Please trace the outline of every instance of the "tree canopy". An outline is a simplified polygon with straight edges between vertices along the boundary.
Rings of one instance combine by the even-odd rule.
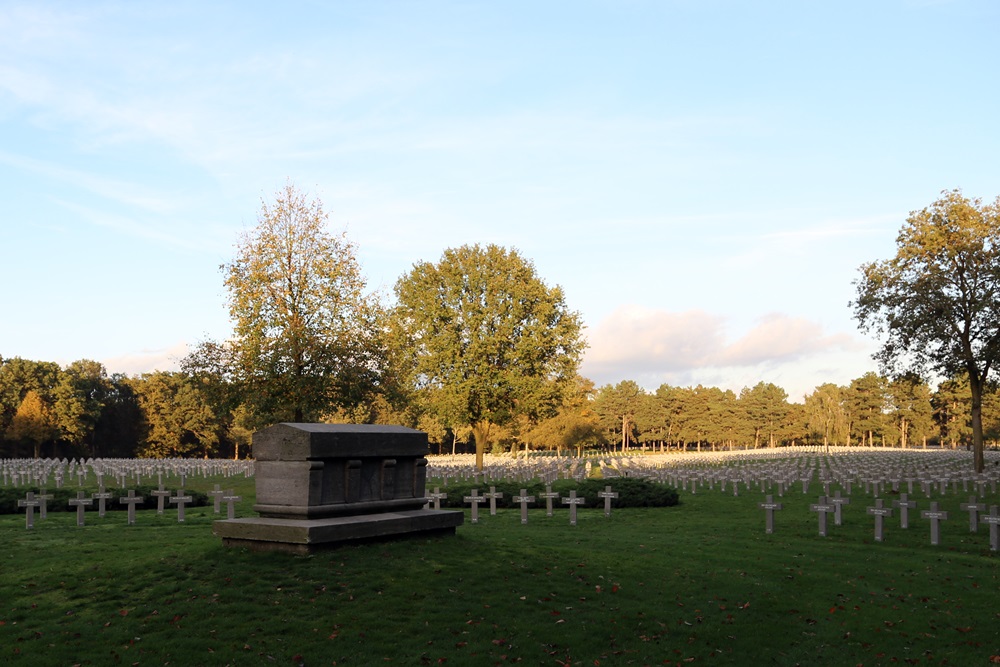
[[[472,427],[476,444],[477,462],[479,468],[494,427],[512,423],[518,415],[542,416],[555,410],[566,386],[573,381],[584,346],[580,316],[567,307],[562,289],[546,285],[537,274],[533,265],[516,251],[493,245],[469,245],[445,251],[439,263],[419,262],[395,284],[397,305],[392,319],[400,349],[408,351],[412,382],[418,387],[433,392],[444,424],[467,424]]]
[[[886,260],[863,264],[853,312],[862,330],[873,332],[883,340],[876,357],[885,371],[934,372],[946,377],[962,373],[968,376],[971,398],[971,412],[975,471],[983,470],[982,391],[1000,354],[1000,198],[990,205],[964,196],[959,190],[943,192],[941,198],[922,210],[911,212],[896,239],[896,256]]]
[[[356,403],[378,383],[379,354],[375,343],[378,306],[367,294],[354,246],[344,234],[334,235],[327,231],[327,216],[319,199],[309,200],[290,183],[277,193],[273,202],[262,201],[257,226],[243,234],[232,262],[223,266],[229,311],[235,329],[226,354],[205,354],[239,386],[241,400],[250,407],[257,426],[280,421],[320,420],[326,411]],[[205,343],[201,352],[207,352],[213,343]]]

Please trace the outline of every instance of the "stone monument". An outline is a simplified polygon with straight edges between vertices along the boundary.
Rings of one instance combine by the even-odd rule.
[[[463,512],[425,509],[426,456],[428,449],[426,432],[398,426],[339,424],[281,423],[254,433],[252,443],[255,462],[256,503],[253,508],[261,516],[215,521],[213,531],[226,546],[308,553],[320,547],[355,541],[419,534],[452,533],[463,521]]]

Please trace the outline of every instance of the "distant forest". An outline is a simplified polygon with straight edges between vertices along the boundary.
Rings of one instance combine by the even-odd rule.
[[[859,445],[893,447],[966,447],[971,441],[968,383],[959,377],[942,382],[934,390],[917,377],[891,380],[870,372],[846,385],[821,384],[801,403],[790,403],[783,388],[763,382],[736,393],[714,387],[675,387],[663,385],[651,392],[630,381],[598,387],[580,376],[558,406],[540,418],[518,417],[491,436],[491,451],[550,450],[580,453],[586,450],[708,450],[777,447],[791,445]],[[211,380],[195,372],[156,372],[136,376],[108,375],[100,362],[81,360],[63,367],[54,363],[16,358],[0,360],[0,457],[251,457],[250,436],[255,427],[241,405],[219,398],[228,395],[218,378]],[[433,453],[469,452],[474,441],[470,427],[446,425],[436,415],[444,413],[426,394],[372,393],[349,409],[333,406],[320,419],[331,422],[400,424],[427,431]],[[984,429],[987,441],[994,445],[1000,437],[1000,392],[993,390],[984,396]]]

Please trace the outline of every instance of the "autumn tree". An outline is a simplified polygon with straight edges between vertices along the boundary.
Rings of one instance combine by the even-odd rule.
[[[57,438],[59,433],[51,409],[44,401],[37,391],[32,389],[26,393],[12,420],[6,430],[5,437],[10,440],[28,443],[33,449],[34,458],[40,458],[42,445]]]
[[[600,445],[606,442],[602,432],[600,420],[593,408],[592,396],[594,392],[593,381],[577,375],[571,388],[567,391],[557,412],[552,416],[537,423],[526,434],[526,438],[560,452],[564,449],[576,448],[578,457],[582,454],[584,448]]]
[[[144,446],[138,452],[139,457],[168,458],[190,456],[206,456],[215,452],[218,444],[221,426],[196,383],[185,374],[160,371],[142,375],[131,382],[143,411],[146,429]]]
[[[195,353],[209,363],[199,365],[197,357],[186,370],[211,369],[238,387],[242,401],[247,404],[258,426],[281,421],[317,420],[324,412],[358,403],[378,382],[379,358],[377,331],[378,305],[367,293],[353,245],[344,234],[331,234],[327,227],[327,216],[319,199],[309,200],[290,183],[277,193],[273,202],[262,201],[256,227],[242,234],[233,262],[223,265],[229,312],[234,325],[233,337],[226,345],[204,342]]]
[[[883,340],[876,357],[885,371],[935,372],[947,378],[964,371],[969,381],[974,471],[982,472],[984,464],[982,416],[983,391],[1000,353],[1000,198],[990,204],[963,196],[960,190],[943,191],[941,198],[922,210],[912,212],[896,238],[896,255],[888,260],[863,264],[853,312],[862,330],[873,332]]]
[[[510,424],[520,415],[539,417],[552,412],[575,375],[584,346],[580,316],[567,307],[561,287],[548,287],[537,274],[534,265],[515,251],[496,246],[469,245],[446,250],[438,263],[419,262],[394,285],[397,302],[392,319],[397,345],[410,356],[407,365],[414,386],[433,391],[450,419],[471,426],[476,445],[476,465],[480,470],[495,427]]]

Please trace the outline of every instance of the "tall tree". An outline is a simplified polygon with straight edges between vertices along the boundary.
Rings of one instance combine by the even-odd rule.
[[[44,401],[37,391],[32,389],[26,393],[6,431],[7,439],[29,443],[32,447],[34,459],[40,458],[42,445],[53,440],[58,437],[59,432],[54,420],[51,409]]]
[[[579,315],[567,307],[562,289],[544,284],[532,264],[516,251],[493,245],[475,245],[446,250],[438,263],[419,262],[395,284],[397,304],[391,323],[399,330],[393,337],[409,355],[413,381],[420,388],[432,388],[454,418],[472,427],[476,445],[476,464],[481,469],[493,427],[512,423],[518,415],[543,416],[556,408],[566,387],[572,382],[585,344]]]
[[[808,429],[817,436],[822,437],[824,447],[828,449],[831,441],[835,444],[841,443],[848,444],[849,440],[849,425],[843,402],[843,392],[842,388],[832,383],[826,383],[816,387],[813,393],[805,397],[805,418]]]
[[[637,416],[642,409],[645,402],[645,392],[635,381],[626,380],[614,385],[606,385],[598,391],[594,405],[595,411],[608,431],[619,433],[618,439],[624,452],[630,439],[630,435],[635,431],[638,425]]]
[[[61,440],[72,446],[82,447],[84,451],[93,452],[93,433],[102,413],[105,399],[110,390],[110,386],[104,366],[98,362],[90,360],[80,360],[72,363],[64,369],[54,390],[53,414],[60,431]]]
[[[135,378],[132,382],[142,408],[146,425],[145,444],[139,452],[139,456],[157,458],[192,456],[207,456],[215,452],[222,427],[196,383],[184,373],[155,372]]]
[[[911,447],[913,441],[919,441],[925,447],[933,427],[933,412],[930,388],[920,377],[914,374],[906,374],[890,382],[888,389],[894,411],[901,448]]]
[[[911,213],[898,235],[896,256],[888,260],[863,264],[853,311],[861,329],[874,332],[884,339],[876,358],[886,370],[906,370],[921,373],[931,370],[949,378],[963,371],[968,376],[971,399],[970,413],[973,439],[973,463],[976,473],[983,470],[982,400],[984,387],[1000,354],[1000,198],[990,205],[964,196],[960,190],[944,191],[941,198],[926,208]]]
[[[0,429],[6,429],[22,402],[28,391],[35,390],[46,404],[51,405],[53,391],[58,383],[61,372],[59,365],[54,362],[41,362],[14,357],[1,361],[0,366]]]
[[[744,388],[740,394],[739,401],[748,419],[747,423],[752,430],[755,448],[759,447],[762,439],[766,438],[769,447],[775,447],[778,435],[784,425],[784,421],[788,413],[787,393],[780,387],[771,383],[760,382],[752,388]]]
[[[888,419],[887,414],[890,403],[888,393],[888,382],[885,378],[873,372],[867,372],[862,377],[852,380],[845,394],[844,402],[849,420],[852,437],[856,437],[862,446],[874,446],[877,438],[883,445],[888,432]]]
[[[334,235],[327,231],[327,216],[318,198],[310,201],[290,183],[277,193],[273,202],[262,202],[257,226],[242,236],[233,262],[223,266],[229,311],[235,327],[228,354],[205,354],[206,358],[213,361],[231,359],[226,369],[260,425],[287,420],[296,421],[315,420],[332,408],[350,406],[360,401],[377,382],[380,355],[377,332],[378,305],[367,293],[353,245],[344,234]]]
[[[940,382],[936,391],[932,397],[932,402],[935,420],[938,424],[942,446],[949,445],[952,449],[956,449],[960,443],[967,443],[971,441],[972,434],[969,404],[970,400],[970,392],[968,386],[968,380],[963,373],[954,378]]]

